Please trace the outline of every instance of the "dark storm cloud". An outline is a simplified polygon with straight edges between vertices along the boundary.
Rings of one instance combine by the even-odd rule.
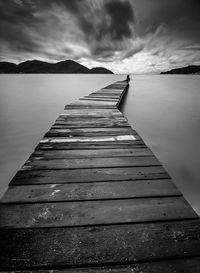
[[[84,60],[85,64],[93,62],[106,62],[115,67],[116,62],[121,63],[121,68],[125,67],[124,60],[128,68],[128,60],[130,60],[129,68],[149,67],[149,70],[168,68],[170,65],[177,66],[187,63],[200,61],[198,55],[200,47],[200,0],[194,0],[82,0],[0,0],[0,53],[1,59],[20,61],[29,58],[37,58],[50,61],[54,61],[71,58],[77,60]]]
[[[127,49],[127,39],[133,37],[134,13],[130,1],[100,0],[96,1],[82,0],[35,0],[10,0],[6,1],[0,0],[0,16],[1,20],[0,37],[2,45],[11,49],[16,52],[24,51],[28,53],[33,51],[37,54],[43,53],[45,56],[44,47],[45,47],[44,34],[46,37],[46,46],[50,47],[52,38],[59,39],[63,42],[63,35],[66,34],[66,43],[70,44],[73,39],[73,32],[76,33],[74,37],[77,43],[85,47],[85,52],[92,57],[112,57],[115,51],[122,51]],[[63,51],[71,53],[71,49],[62,47]],[[68,57],[76,58],[73,54]],[[70,22],[67,26],[67,17]],[[51,22],[54,21],[54,26]],[[66,58],[69,56],[66,53]],[[58,13],[61,11],[62,15]]]
[[[134,15],[133,10],[129,2],[112,1],[105,4],[105,8],[108,15],[110,16],[111,20],[110,24],[109,29],[113,38],[117,40],[121,40],[125,37],[132,37],[133,30],[131,26],[134,24]]]

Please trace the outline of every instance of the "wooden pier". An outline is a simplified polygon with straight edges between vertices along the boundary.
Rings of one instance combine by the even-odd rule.
[[[109,273],[200,273],[200,219],[184,198],[171,179],[161,164],[134,129],[131,128],[127,120],[118,109],[120,102],[128,89],[126,81],[118,81],[68,105],[38,145],[33,153],[14,177],[0,203],[0,271],[24,272],[30,272]]]

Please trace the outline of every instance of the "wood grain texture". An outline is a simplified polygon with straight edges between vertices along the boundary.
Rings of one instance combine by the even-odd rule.
[[[119,157],[140,156],[152,156],[153,154],[150,149],[146,148],[139,148],[133,149],[135,148],[130,149],[122,148],[120,149],[97,149],[91,150],[93,149],[79,150],[35,150],[35,151],[31,156],[31,158],[34,157],[41,159],[49,159],[80,158],[88,158],[115,157]]]
[[[84,122],[68,121],[56,121],[54,125],[52,128],[60,127],[65,128],[65,127],[70,128],[87,128],[104,127],[129,127],[129,125],[126,121],[114,120],[108,120],[98,119],[97,121],[93,120],[93,122],[85,120]]]
[[[102,121],[109,121],[107,120],[115,121],[119,120],[120,121],[126,121],[128,120],[124,117],[120,115],[116,116],[118,115],[106,116],[105,114],[100,117],[92,116],[87,115],[87,117],[83,116],[84,117],[80,116],[76,117],[76,116],[74,117],[62,115],[58,117],[57,121],[61,120],[63,121],[82,122],[90,122],[88,121],[92,122],[97,121],[95,122]]]
[[[77,137],[73,136],[67,137],[46,137],[40,140],[40,143],[59,143],[64,142],[62,143],[69,142],[111,142],[126,141],[130,141],[141,140],[141,139],[136,133],[135,135],[131,134],[121,134],[123,135],[117,134],[119,135],[115,135],[103,136],[102,135],[96,136],[81,136]]]
[[[121,135],[119,134],[120,135],[110,136],[99,136],[77,137],[46,137],[40,140],[40,143],[66,143],[66,142],[70,143],[91,142],[89,143],[102,142],[107,142],[132,141],[141,140],[141,139],[138,135],[126,134]]]
[[[135,141],[120,141],[114,142],[116,141],[110,142],[103,141],[105,142],[88,142],[68,143],[41,143],[35,148],[38,150],[71,150],[76,149],[74,150],[81,149],[79,150],[84,149],[108,149],[131,148],[145,148],[147,147],[142,140],[137,140]]]
[[[51,160],[36,158],[32,158],[26,161],[26,162],[22,168],[22,170],[42,170],[49,169],[47,170],[66,169],[80,169],[87,168],[85,169],[92,168],[102,168],[121,167],[144,166],[159,166],[161,165],[159,161],[154,157],[156,156],[139,157],[135,156],[126,157],[98,158],[76,159],[49,159]]]
[[[116,102],[106,101],[89,101],[79,100],[73,103],[69,104],[69,106],[78,107],[91,107],[93,108],[98,107],[102,107],[106,108],[111,107],[116,107]]]
[[[196,257],[195,258],[191,258],[167,260],[163,260],[155,262],[148,262],[129,264],[102,266],[74,268],[67,268],[67,267],[59,269],[44,270],[38,271],[40,270],[33,270],[19,271],[25,273],[65,273],[63,272],[70,273],[161,273],[159,272],[166,273],[189,273],[200,272],[200,258]]]
[[[136,131],[129,128],[123,127],[119,127],[117,128],[78,128],[70,129],[64,128],[50,129],[45,135],[45,137],[79,137],[84,136],[82,137],[95,136],[108,136],[125,135],[130,134],[139,136],[136,132]]]
[[[137,199],[115,200],[88,201],[82,202],[78,201],[74,202],[66,202],[34,204],[16,204],[10,205],[2,204],[0,207],[0,216],[1,214],[0,228],[38,228],[47,227],[78,226],[103,225],[110,224],[131,223],[155,221],[163,221],[198,218],[198,216],[194,211],[182,197],[170,197],[160,198],[141,198]]]
[[[94,182],[82,183],[60,184],[31,185],[19,186],[10,186],[0,202],[3,203],[30,203],[34,202],[38,203],[43,202],[49,202],[64,201],[62,202],[72,201],[110,199],[136,198],[147,197],[172,196],[176,196],[181,195],[181,193],[170,179],[158,179],[156,180],[116,181],[114,182],[106,181],[108,182]]]
[[[119,168],[121,167],[115,168],[107,168],[85,169],[80,169],[77,173],[77,170],[47,170],[19,171],[12,180],[10,184],[12,185],[43,184],[53,184],[62,183],[60,184],[67,183],[83,182],[119,181],[134,180],[143,179],[141,180],[148,179],[146,180],[153,179],[166,179],[170,178],[169,174],[165,171],[163,167],[159,166],[155,166],[151,167],[141,167]]]
[[[0,239],[1,243],[0,254],[0,269],[10,268],[10,270],[19,268],[28,269],[41,266],[43,267],[72,266],[89,266],[103,264],[111,264],[132,262],[153,261],[156,259],[185,258],[193,256],[198,256],[200,252],[200,220],[183,221],[160,223],[151,223],[122,225],[100,226],[102,227],[60,228],[26,229],[10,229],[0,230]],[[16,245],[18,247],[16,252]]]
[[[91,108],[70,108],[64,109],[62,113],[60,114],[71,114],[72,116],[77,114],[81,115],[82,114],[92,114],[90,115],[95,114],[93,115],[97,114],[101,114],[116,115],[121,115],[119,114],[123,115],[119,110],[119,109],[115,107],[116,108],[109,109],[93,108],[89,109]]]

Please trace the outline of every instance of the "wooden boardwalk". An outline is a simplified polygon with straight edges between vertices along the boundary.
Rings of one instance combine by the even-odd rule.
[[[12,180],[0,204],[0,271],[7,271],[18,272],[22,271],[31,272],[108,273],[200,273],[200,219],[183,197],[172,181],[169,175],[135,130],[131,128],[126,119],[118,109],[120,102],[127,90],[126,82],[119,81],[76,101],[66,106],[64,111],[46,134],[30,157]]]

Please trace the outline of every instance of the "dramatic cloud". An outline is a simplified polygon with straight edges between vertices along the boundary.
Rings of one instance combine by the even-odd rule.
[[[136,73],[155,72],[181,66],[200,63],[200,0],[194,0],[106,0],[0,0],[0,60],[19,62],[28,59],[37,59],[54,62],[66,59],[73,59],[89,66],[103,65],[117,72],[132,72]]]

